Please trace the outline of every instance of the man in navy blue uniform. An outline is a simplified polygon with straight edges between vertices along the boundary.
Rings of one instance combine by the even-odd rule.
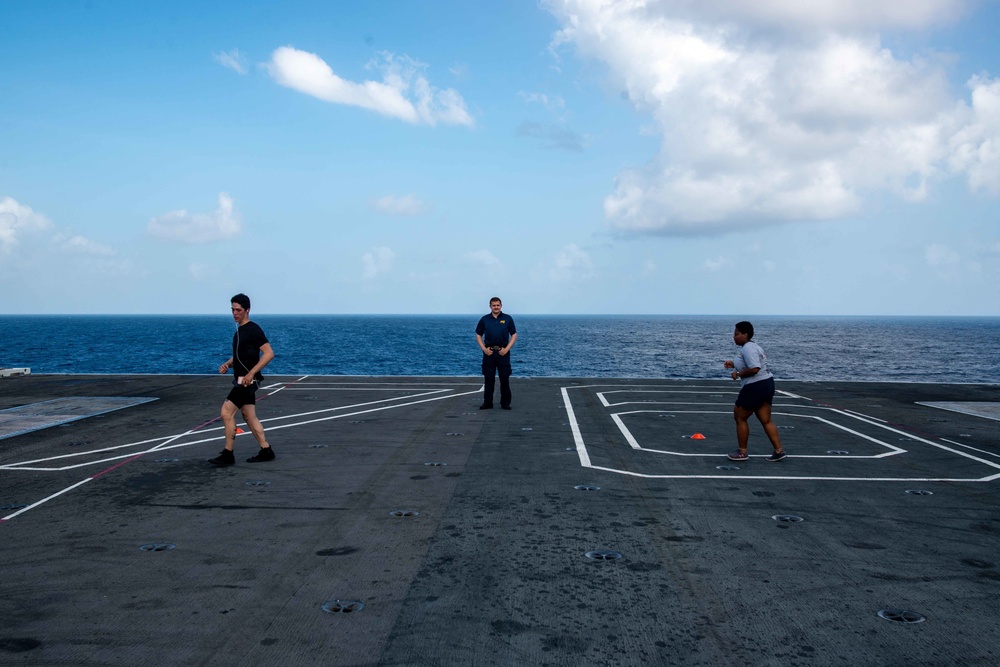
[[[517,338],[516,328],[513,319],[502,311],[502,303],[499,297],[493,297],[490,301],[490,313],[481,318],[476,329],[476,340],[483,353],[482,370],[484,377],[484,401],[479,409],[491,409],[493,405],[493,397],[495,385],[495,376],[499,375],[500,380],[501,408],[509,411],[511,404],[511,393],[509,379],[512,371],[509,353]]]

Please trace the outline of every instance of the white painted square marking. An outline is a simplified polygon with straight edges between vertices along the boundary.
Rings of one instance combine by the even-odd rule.
[[[737,395],[729,386],[676,384],[659,387],[652,385],[565,385],[561,390],[581,466],[615,473],[653,479],[715,479],[719,478],[854,481],[992,481],[1000,478],[1000,462],[992,461],[935,441],[897,429],[877,417],[815,404],[807,398],[778,390],[782,402],[774,404],[776,416],[822,425],[869,447],[873,444],[883,451],[876,454],[843,455],[839,454],[796,454],[793,449],[786,461],[775,465],[768,475],[732,474],[653,474],[631,469],[620,469],[594,465],[574,407],[570,390],[591,390],[606,410],[604,417],[613,421],[630,449],[635,452],[676,457],[724,457],[725,452],[692,452],[658,442],[643,444],[635,434],[634,416],[651,413],[676,416],[688,414],[725,415],[732,419],[731,403],[722,409],[719,398]],[[905,439],[912,450],[921,443],[987,466],[991,473],[981,478],[957,478],[867,477],[791,474],[789,469],[796,459],[867,459],[871,461],[906,454],[907,450],[888,441]],[[614,410],[627,406],[642,406],[633,410]],[[876,438],[870,432],[883,435]]]

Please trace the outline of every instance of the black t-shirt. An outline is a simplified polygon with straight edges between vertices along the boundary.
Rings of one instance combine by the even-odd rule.
[[[260,348],[269,342],[259,325],[251,321],[238,328],[233,339],[233,368],[236,377],[244,376],[260,361]],[[258,382],[263,380],[263,376],[259,371],[255,378]]]

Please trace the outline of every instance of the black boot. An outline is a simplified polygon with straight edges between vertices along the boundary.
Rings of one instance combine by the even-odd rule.
[[[246,459],[247,462],[253,463],[270,461],[275,459],[275,455],[272,448],[268,447],[269,448],[261,448],[255,456]]]
[[[226,466],[235,464],[234,452],[232,450],[224,449],[217,457],[209,460],[210,463],[219,466]]]

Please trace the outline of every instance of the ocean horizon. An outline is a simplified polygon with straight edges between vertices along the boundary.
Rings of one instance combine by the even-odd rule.
[[[777,379],[817,381],[895,381],[997,383],[1000,379],[1000,363],[988,355],[1000,332],[1000,316],[820,316],[632,315],[512,315],[519,333],[511,355],[515,375],[521,377],[578,377],[726,379],[722,361],[735,355],[731,329],[737,320],[748,319]],[[227,358],[234,325],[229,315],[108,315],[70,314],[66,315],[0,315],[0,367],[30,367],[33,373],[90,374],[211,374]],[[481,356],[473,336],[480,315],[322,315],[254,314],[253,320],[263,327],[277,355],[264,375],[463,376],[478,376]]]

